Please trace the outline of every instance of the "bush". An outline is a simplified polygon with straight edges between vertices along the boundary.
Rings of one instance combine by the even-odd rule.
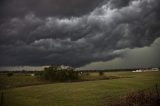
[[[7,75],[9,77],[13,76],[13,72],[8,72]]]
[[[34,75],[38,77],[42,76],[43,72],[44,71],[37,71],[33,73],[36,74]]]
[[[160,97],[159,93],[160,89],[159,90],[156,86],[155,88],[157,88],[150,91],[143,90],[135,92],[132,92],[127,95],[126,96],[121,98],[119,102],[111,104],[110,106],[160,106]]]
[[[86,72],[86,76],[89,76],[91,74],[88,72]]]
[[[102,76],[104,75],[104,72],[100,71],[102,72],[99,72],[99,75]]]
[[[79,79],[79,75],[78,72],[74,71],[74,69],[72,68],[63,69],[58,66],[51,66],[49,67],[44,69],[44,71],[41,76],[47,80],[54,81],[70,81]]]

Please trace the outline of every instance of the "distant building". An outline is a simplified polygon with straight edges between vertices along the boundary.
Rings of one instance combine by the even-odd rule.
[[[51,67],[53,67],[58,70],[74,70],[74,68],[69,66],[62,65],[56,66],[52,65]],[[47,67],[46,69],[48,69]]]
[[[143,72],[143,71],[139,69],[140,70],[131,71],[134,72]]]
[[[159,68],[153,68],[150,70],[155,71],[159,71]]]
[[[131,72],[150,72],[155,71],[159,71],[159,68],[153,68],[149,69],[148,68],[144,69],[138,69],[134,71]]]

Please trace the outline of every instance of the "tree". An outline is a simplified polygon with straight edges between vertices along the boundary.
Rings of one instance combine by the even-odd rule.
[[[44,69],[44,71],[42,75],[42,77],[46,79],[46,80],[55,81],[67,81],[78,80],[79,79],[79,75],[78,72],[74,71],[74,69],[70,67],[68,67],[64,69],[61,68],[61,66],[51,66],[49,67]]]

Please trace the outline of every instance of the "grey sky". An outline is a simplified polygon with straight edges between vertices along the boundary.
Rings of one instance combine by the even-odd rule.
[[[92,64],[100,64],[102,65],[107,62],[111,62],[116,60],[116,66],[112,64],[108,67],[114,68],[115,67],[122,67],[127,68],[139,66],[145,66],[152,67],[153,65],[156,67],[160,67],[160,62],[156,59],[160,56],[153,53],[154,49],[159,54],[159,47],[156,48],[151,46],[155,41],[160,42],[159,38],[160,36],[160,0],[69,0],[65,3],[64,0],[29,0],[31,1],[25,0],[2,0],[0,6],[0,14],[1,12],[0,21],[0,55],[1,61],[0,66],[7,66],[30,65],[36,66],[45,65],[55,64],[60,65],[60,64],[69,65],[75,67],[81,67]],[[121,61],[125,61],[131,61],[131,63],[128,62],[121,66]],[[150,58],[154,59],[147,63],[145,62],[151,60]],[[144,56],[141,60],[139,57]],[[140,62],[139,65],[134,64]],[[147,52],[146,54],[145,49]]]
[[[115,58],[111,60],[107,61],[103,61],[95,62],[91,63],[77,69],[84,70],[88,70],[95,69],[99,70],[108,69],[118,69],[135,68],[153,68],[159,66],[160,58],[159,60],[160,48],[160,37],[154,41],[154,43],[149,46],[139,48],[129,49],[124,49],[116,51],[114,52],[116,53],[120,53],[124,55],[121,57]]]

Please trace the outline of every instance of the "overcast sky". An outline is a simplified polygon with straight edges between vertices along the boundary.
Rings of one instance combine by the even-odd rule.
[[[53,64],[59,65],[63,64],[75,67],[79,67],[82,69],[98,69],[121,68],[148,67],[160,67],[160,4],[160,0],[66,0],[1,0],[0,3],[0,60],[1,58],[0,66],[41,66]]]

